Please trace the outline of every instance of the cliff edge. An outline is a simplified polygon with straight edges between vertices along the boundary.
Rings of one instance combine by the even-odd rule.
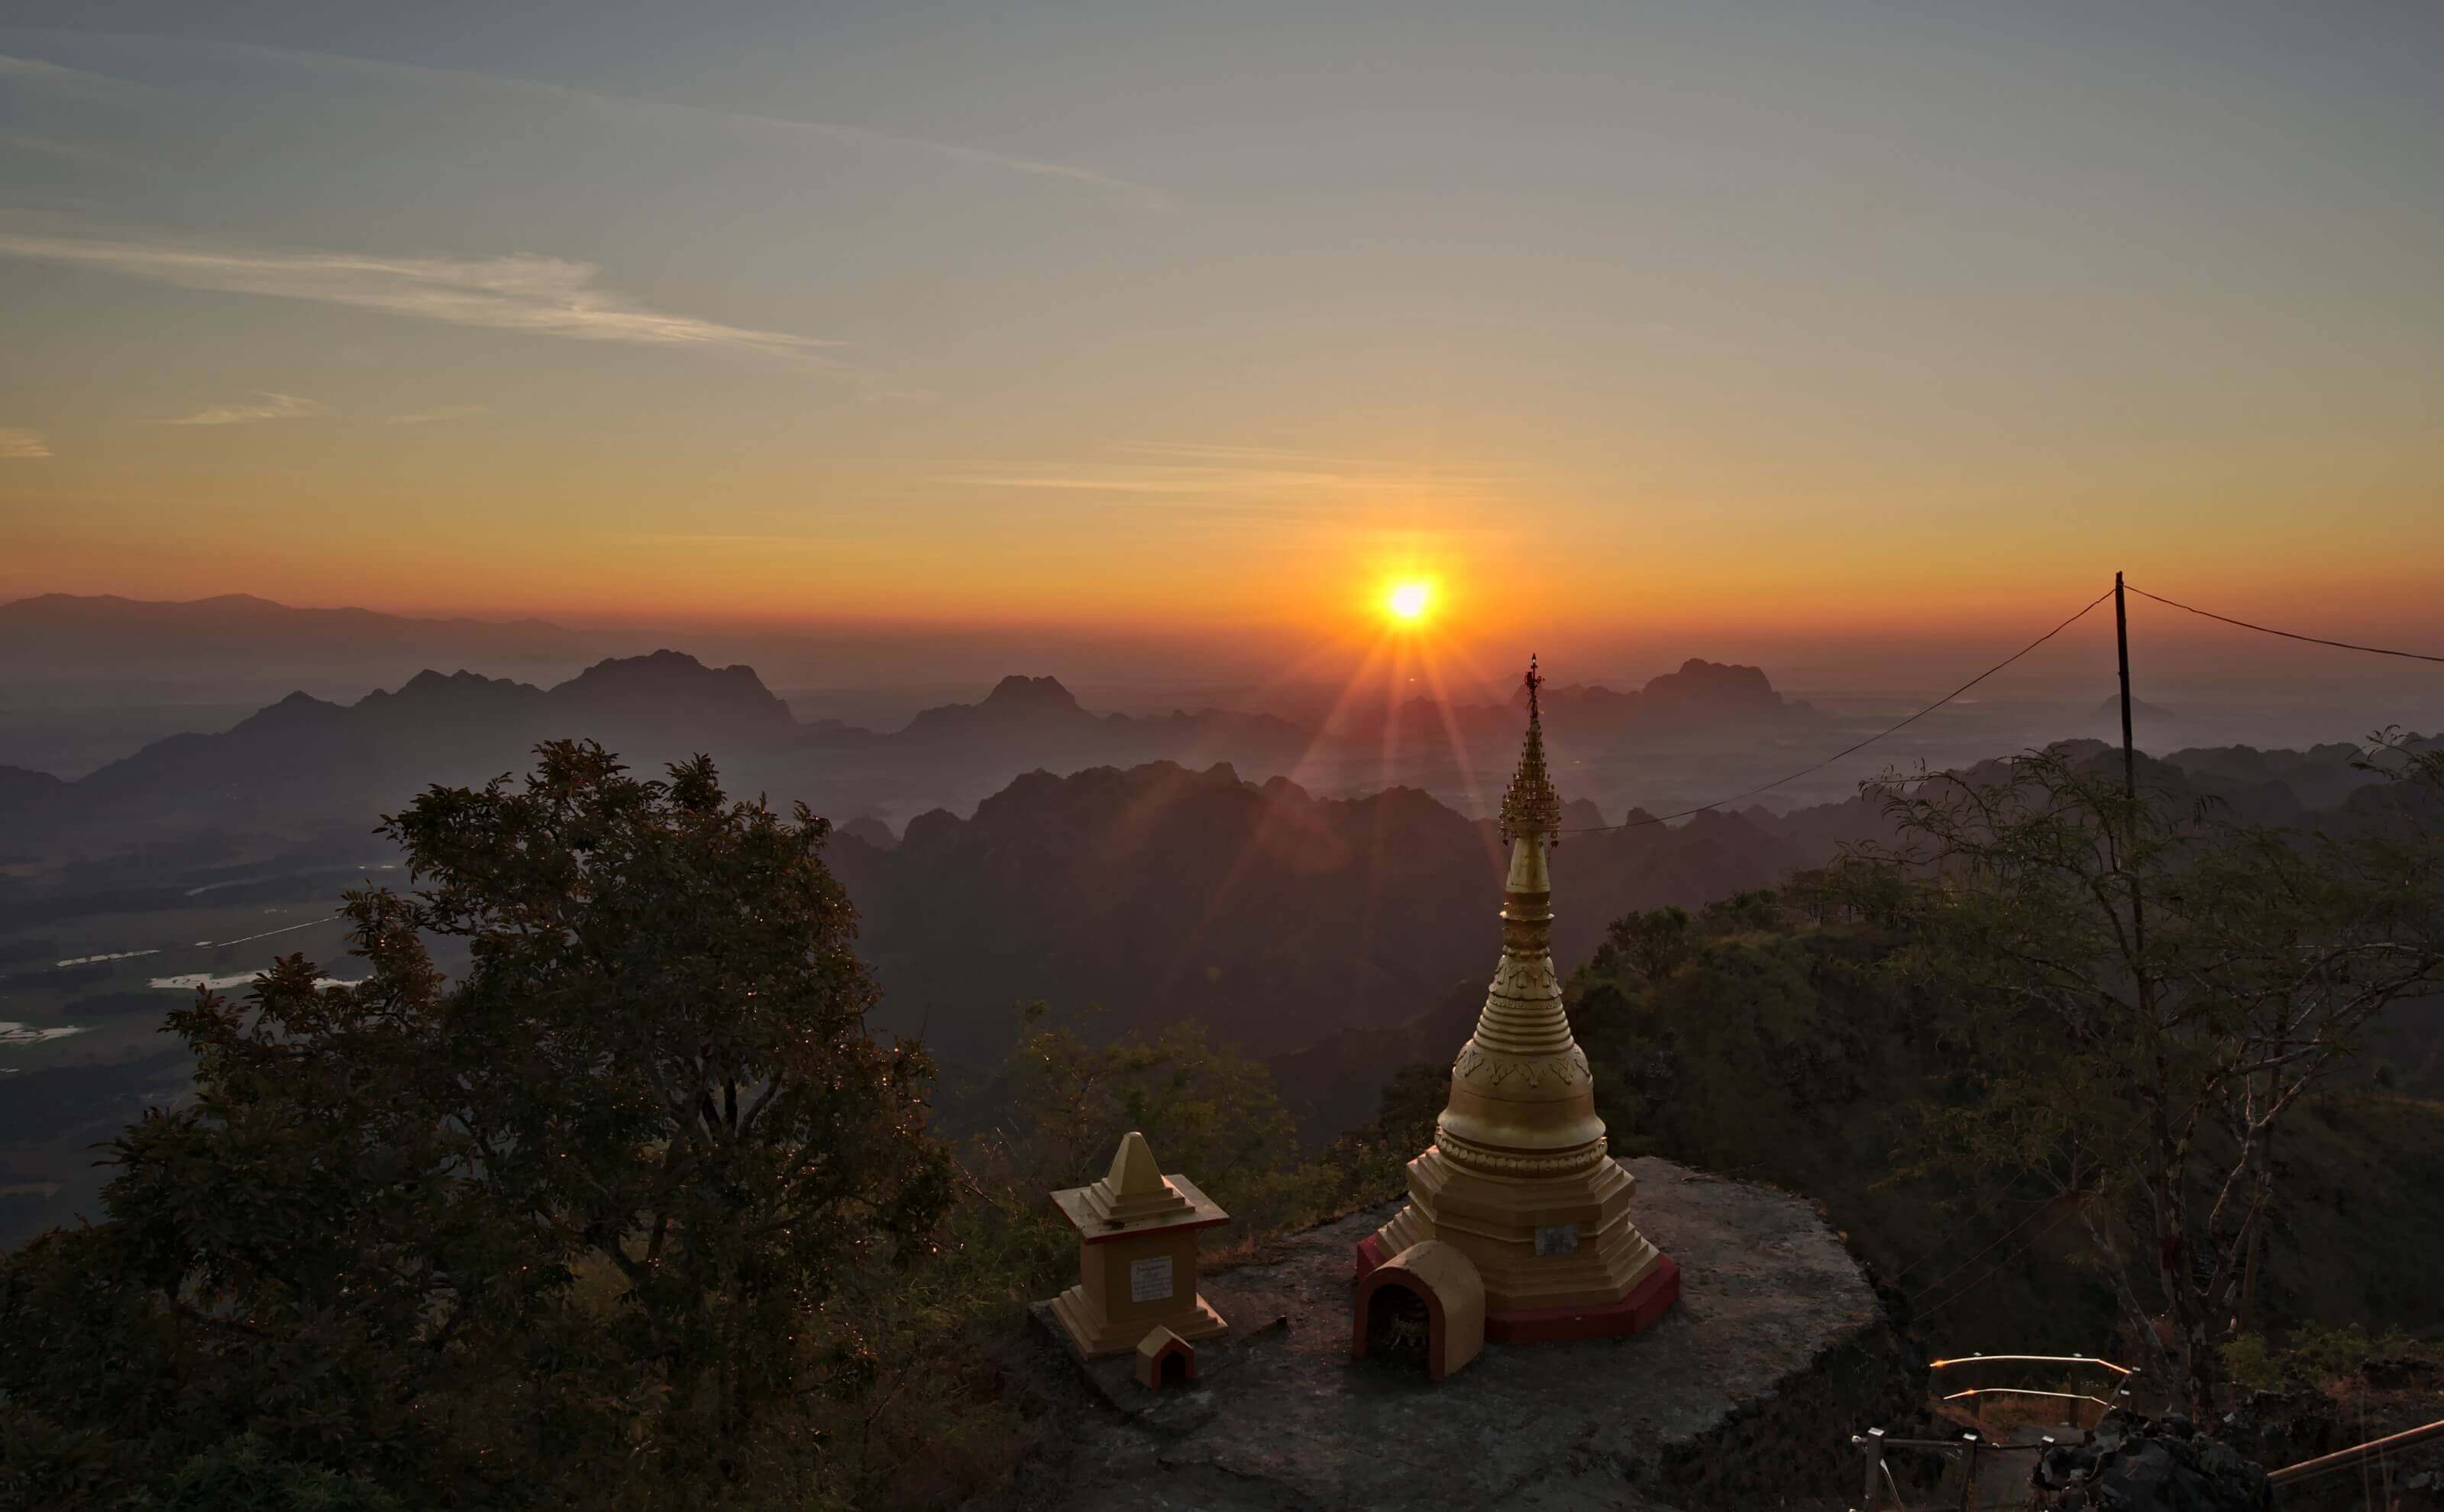
[[[1353,1245],[1390,1218],[1397,1203],[1361,1210],[1291,1237],[1279,1260],[1207,1274],[1201,1293],[1232,1324],[1230,1335],[1200,1346],[1197,1382],[1159,1393],[1138,1386],[1126,1357],[1083,1368],[1100,1400],[1081,1414],[1055,1476],[1062,1489],[1050,1503],[1076,1512],[1185,1506],[1279,1511],[1312,1508],[1694,1508],[1768,1503],[1779,1495],[1835,1495],[1858,1472],[1849,1432],[1904,1414],[1922,1398],[1922,1367],[1893,1332],[1861,1269],[1805,1198],[1649,1158],[1622,1162],[1639,1183],[1635,1222],[1683,1267],[1682,1301],[1652,1329],[1626,1339],[1486,1348],[1477,1359],[1439,1385],[1388,1362],[1349,1358]],[[1045,1351],[1062,1350],[1057,1329],[1038,1330]]]

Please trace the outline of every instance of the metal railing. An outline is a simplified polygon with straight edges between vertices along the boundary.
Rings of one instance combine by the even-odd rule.
[[[1850,1437],[1864,1452],[1865,1465],[1861,1504],[1850,1512],[1907,1512],[1906,1504],[1886,1455],[1893,1448],[1931,1450],[1956,1456],[1962,1471],[1960,1509],[1977,1508],[1976,1490],[1981,1455],[2045,1450],[2058,1442],[2049,1434],[2031,1444],[1997,1444],[1976,1432],[1964,1430],[1957,1440],[1893,1438],[1879,1428]],[[2268,1483],[2278,1489],[2361,1467],[2370,1460],[2378,1461],[2422,1444],[2444,1441],[2444,1420],[2440,1420],[2270,1471]]]
[[[1963,1430],[1957,1439],[1895,1439],[1879,1428],[1852,1436],[1852,1444],[1861,1447],[1865,1460],[1861,1506],[1852,1512],[1877,1512],[1906,1507],[1896,1477],[1884,1455],[1894,1448],[1937,1451],[1953,1457],[1961,1467],[1959,1509],[1975,1509],[1980,1466],[1986,1455],[2044,1451],[2061,1441],[2047,1433],[2027,1444],[1997,1443],[1982,1431]],[[2092,1368],[2113,1374],[2109,1396],[2029,1386],[1977,1386],[1944,1394],[1943,1403],[1969,1403],[1982,1429],[1986,1428],[1982,1408],[1986,1397],[2009,1397],[2069,1403],[2070,1425],[2085,1429],[2114,1407],[2129,1405],[2139,1371],[2097,1356],[2015,1354],[1971,1355],[1929,1361],[1930,1370],[1939,1373],[1978,1365],[2060,1365],[2071,1371]]]
[[[1870,1429],[1864,1435],[1853,1435],[1850,1442],[1864,1448],[1866,1463],[1862,1504],[1850,1512],[1907,1512],[1905,1503],[1885,1454],[1891,1448],[1936,1450],[1957,1456],[1962,1469],[1960,1508],[1967,1512],[1977,1507],[1976,1490],[1982,1455],[1991,1453],[2040,1452],[2058,1442],[2049,1435],[2036,1443],[2020,1445],[1992,1443],[1977,1432],[1964,1430],[1958,1440],[1892,1438],[1880,1429]]]
[[[2444,1437],[2444,1419],[2268,1472],[2271,1484],[2280,1487],[2359,1467],[2369,1459],[2381,1460],[2398,1450]]]

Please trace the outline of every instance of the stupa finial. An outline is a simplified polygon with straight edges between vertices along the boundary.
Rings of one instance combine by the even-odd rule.
[[[1551,841],[1559,838],[1561,804],[1547,769],[1541,734],[1541,688],[1545,680],[1533,654],[1524,681],[1528,696],[1528,721],[1518,764],[1501,804],[1500,826],[1507,839],[1543,837]]]

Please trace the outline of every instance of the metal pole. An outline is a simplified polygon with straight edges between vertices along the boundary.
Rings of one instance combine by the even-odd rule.
[[[2127,844],[2134,852],[2138,841],[2138,811],[2135,779],[2135,753],[2132,691],[2123,574],[2117,571],[2114,588],[2120,687],[2120,702],[2128,828]],[[2138,964],[2138,986],[2143,1007],[2146,1004],[2145,940],[2138,882],[2135,866],[2131,876],[2133,917],[2133,949]]]
[[[2114,588],[2125,785],[2125,862],[2128,866],[2132,913],[2131,945],[2134,984],[2140,1012],[2152,1031],[2156,1026],[2155,1005],[2148,970],[2141,889],[2136,856],[2141,822],[2135,781],[2135,750],[2125,593],[2122,573],[2117,570]],[[2179,1293],[2184,1284],[2176,1268],[2182,1263],[2180,1235],[2164,1231],[2164,1214],[2157,1218],[2159,1259],[2166,1300],[2176,1321],[2186,1316]],[[2184,1326],[2180,1344],[2192,1386],[2199,1379],[2200,1364],[2191,1356],[2192,1332]],[[2160,1106],[2154,1110],[2157,1149],[2162,1150],[2169,1142]],[[2159,1089],[2166,1070],[2160,1048],[2156,1055]]]
[[[2117,639],[2120,691],[2120,712],[2125,776],[2125,792],[2135,804],[2135,771],[2132,698],[2127,630],[2126,604],[2122,573],[2116,573],[2115,591]]]

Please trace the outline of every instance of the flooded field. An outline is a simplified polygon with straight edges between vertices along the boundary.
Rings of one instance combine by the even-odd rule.
[[[361,965],[346,955],[339,895],[348,887],[398,878],[390,862],[369,860],[355,866],[318,865],[235,879],[237,885],[112,890],[82,908],[70,898],[0,911],[0,1247],[99,1209],[107,1141],[148,1106],[171,1106],[187,1092],[193,1069],[185,1047],[164,1032],[167,1013],[192,1001],[198,987],[242,997],[248,983],[283,954],[301,953],[325,968],[326,985],[361,978]]]

